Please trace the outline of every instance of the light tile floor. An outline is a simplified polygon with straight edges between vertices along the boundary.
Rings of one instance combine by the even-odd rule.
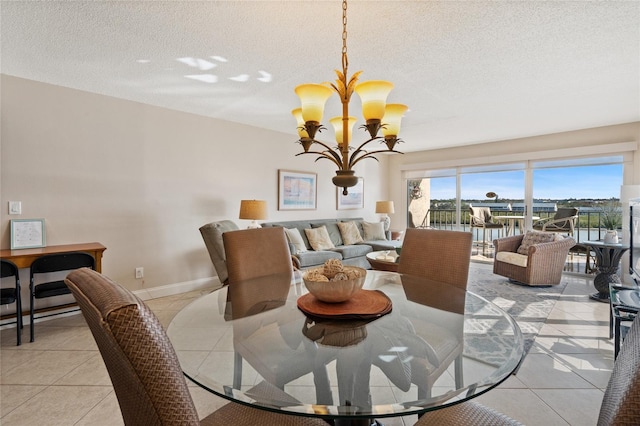
[[[539,334],[531,351],[526,357],[518,372],[498,387],[477,398],[477,401],[494,408],[528,425],[595,425],[603,395],[613,364],[613,345],[608,336],[608,304],[590,300],[587,295],[594,292],[592,276],[564,274],[568,284]],[[20,347],[15,347],[15,328],[0,330],[0,422],[3,426],[44,424],[51,425],[84,425],[99,426],[122,425],[118,404],[107,373],[89,330],[80,314],[36,323],[36,342],[28,343],[28,331],[25,327],[26,342]],[[202,294],[202,291],[147,301],[165,326],[181,308]],[[190,387],[199,413],[203,416],[213,411],[225,402],[194,385]],[[416,420],[415,416],[395,419],[383,419],[383,424],[391,426],[412,425]]]

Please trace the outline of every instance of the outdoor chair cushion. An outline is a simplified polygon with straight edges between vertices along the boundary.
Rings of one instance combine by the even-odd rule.
[[[504,251],[496,253],[496,260],[501,262],[505,262],[514,265],[526,268],[527,264],[528,256],[517,253]]]

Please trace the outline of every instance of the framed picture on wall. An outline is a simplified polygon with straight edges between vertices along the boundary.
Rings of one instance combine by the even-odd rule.
[[[348,188],[348,192],[347,196],[343,195],[343,188],[339,187],[336,188],[337,200],[337,209],[340,210],[355,209],[359,209],[364,208],[364,199],[363,182],[363,178],[359,178],[358,182],[355,186]]]
[[[10,221],[11,244],[10,249],[20,249],[44,247],[46,242],[45,237],[45,219],[14,219]]]
[[[317,207],[317,174],[304,172],[284,170],[278,170],[278,210],[315,210]]]

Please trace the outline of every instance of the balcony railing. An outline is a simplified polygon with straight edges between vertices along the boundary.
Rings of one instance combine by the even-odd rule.
[[[579,212],[579,216],[575,228],[573,236],[577,242],[592,240],[603,240],[606,230],[600,227],[602,212],[598,211],[588,211],[586,212]],[[430,227],[438,229],[447,229],[451,230],[458,229],[456,222],[456,213],[455,209],[430,209],[427,223]],[[460,227],[462,231],[470,230],[470,216],[468,211],[463,211],[462,214]],[[533,215],[545,219],[553,216],[555,212],[538,212],[534,211]],[[518,212],[508,212],[500,211],[499,214],[507,216],[512,215],[522,215]]]

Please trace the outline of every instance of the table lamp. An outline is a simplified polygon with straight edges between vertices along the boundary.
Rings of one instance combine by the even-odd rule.
[[[388,214],[394,214],[394,205],[393,201],[376,201],[376,213],[381,214],[381,220],[384,224],[384,228],[385,232],[389,230],[390,226],[390,219]]]
[[[252,220],[251,224],[248,227],[249,229],[254,228],[260,228],[260,226],[255,220],[263,220],[267,218],[267,204],[265,200],[241,200],[239,218],[242,219]]]

